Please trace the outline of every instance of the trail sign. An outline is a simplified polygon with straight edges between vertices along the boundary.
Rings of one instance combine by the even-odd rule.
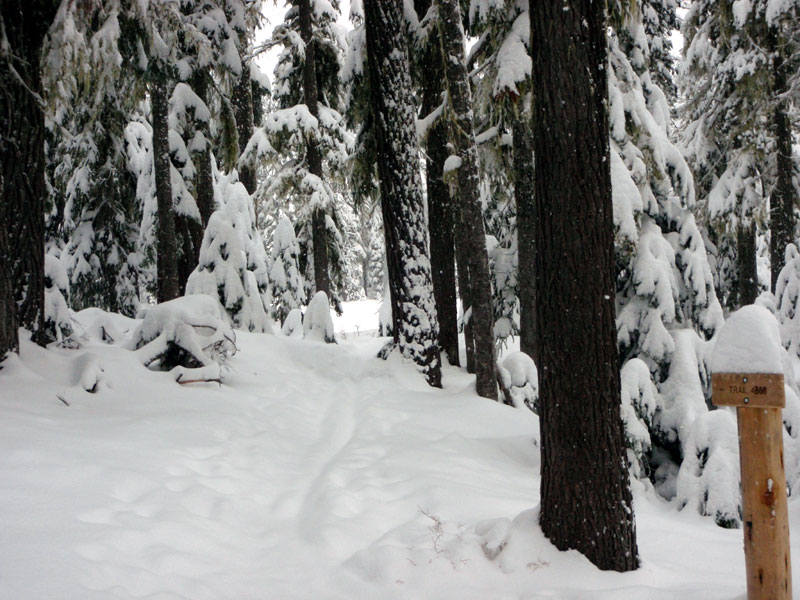
[[[785,406],[784,382],[784,374],[766,373],[714,373],[712,377],[712,383],[713,403],[718,406],[755,407],[764,407],[781,408]]]

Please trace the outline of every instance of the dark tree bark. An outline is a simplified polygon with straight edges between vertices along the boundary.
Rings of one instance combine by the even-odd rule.
[[[44,344],[44,210],[46,193],[44,144],[45,134],[40,64],[42,47],[48,30],[54,19],[59,2],[52,0],[32,0],[28,2],[8,2],[0,4],[0,20],[8,45],[8,53],[0,52],[0,280],[0,361],[10,351],[18,350],[18,327],[31,329],[35,340]]]
[[[613,228],[610,174],[606,72],[607,58],[605,3],[589,0],[531,3],[531,19],[534,95],[534,133],[536,220],[536,289],[548,291],[536,297],[538,333],[542,483],[540,523],[544,533],[558,549],[577,549],[600,568],[626,571],[638,568],[638,554],[620,411],[620,386],[616,345]]]
[[[440,345],[451,365],[460,366],[458,336],[453,205],[449,189],[443,178],[444,164],[448,156],[446,124],[440,119],[430,127],[426,142],[426,180],[432,279],[440,330]],[[438,34],[433,32],[423,59],[421,114],[426,117],[441,104],[444,78],[440,56],[440,44]],[[416,0],[415,7],[420,19],[426,14],[431,4],[431,0]]]
[[[754,303],[758,296],[757,265],[756,236],[756,228],[755,223],[740,225],[737,229],[737,307]]]
[[[178,284],[179,296],[185,295],[187,280],[199,263],[199,256],[204,230],[201,223],[185,215],[174,214],[175,226],[177,237],[178,258],[177,262]]]
[[[466,257],[469,280],[469,292],[472,334],[474,342],[476,383],[477,394],[497,400],[496,360],[491,286],[485,240],[485,232],[479,194],[479,178],[477,148],[473,130],[471,94],[466,66],[464,45],[465,37],[458,0],[437,0],[439,5],[442,59],[452,114],[450,127],[451,137],[457,156],[462,160],[457,172],[459,207],[457,245],[464,245],[458,255]]]
[[[178,253],[171,183],[171,166],[168,136],[168,98],[166,82],[160,76],[151,84],[151,100],[152,112],[154,168],[158,213],[157,242],[157,302],[164,302],[178,297],[180,293],[178,270]]]
[[[441,387],[441,370],[437,319],[434,302],[418,159],[419,153],[416,134],[415,109],[410,77],[407,42],[404,33],[403,0],[368,0],[364,2],[371,106],[376,122],[376,147],[392,311],[394,340],[403,355],[412,359],[421,367],[430,386]]]
[[[315,54],[316,48],[313,42],[313,23],[311,11],[310,0],[299,0],[299,16],[301,37],[305,45],[305,58],[303,70],[303,86],[305,103],[312,116],[319,118],[318,99],[318,84],[317,80]],[[328,234],[324,209],[314,208],[312,216],[312,237],[315,286],[316,291],[323,291],[331,298],[328,247]],[[322,178],[323,174],[321,153],[315,140],[307,138],[306,143],[307,151],[306,156],[307,168],[312,175]]]
[[[243,153],[249,140],[252,136],[254,128],[253,119],[253,108],[252,85],[249,64],[242,60],[242,72],[233,89],[232,100],[238,135],[239,153]],[[245,187],[249,194],[253,194],[258,186],[254,167],[250,165],[243,165],[238,167],[239,180]]]
[[[538,365],[538,356],[536,352],[535,265],[535,220],[533,143],[529,116],[525,114],[514,121],[513,130],[513,146],[514,190],[516,205],[516,215],[518,258],[518,274],[520,321],[520,350],[532,357]]]
[[[211,138],[208,122],[199,122],[198,127],[206,140],[205,148],[199,152],[195,159],[196,169],[195,187],[196,191],[196,199],[202,222],[202,229],[206,227],[215,207],[214,199],[211,157]],[[208,83],[210,75],[207,71],[202,70],[195,73],[192,86],[194,91],[203,102],[208,104]],[[202,242],[202,230],[200,242]]]
[[[779,100],[775,106],[773,118],[773,129],[776,143],[777,181],[770,200],[770,242],[771,292],[775,292],[778,276],[785,263],[785,251],[788,244],[794,241],[794,230],[795,222],[794,207],[796,195],[792,180],[793,169],[792,154],[792,133],[787,112],[787,101]],[[770,33],[770,44],[773,55],[773,97],[779,97],[787,92],[787,74],[779,37],[781,32],[774,27]]]
[[[251,92],[253,108],[253,123],[254,127],[261,127],[263,123],[264,112],[263,101],[264,96],[268,94],[259,84],[259,83],[253,80],[252,83]]]

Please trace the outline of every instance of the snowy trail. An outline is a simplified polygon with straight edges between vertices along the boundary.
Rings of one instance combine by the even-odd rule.
[[[469,378],[456,368],[445,370],[445,390],[431,390],[411,367],[394,358],[385,363],[374,358],[381,341],[367,336],[353,337],[336,346],[244,333],[226,385],[176,385],[168,374],[147,372],[124,349],[91,343],[80,351],[44,350],[25,344],[21,359],[10,358],[0,376],[0,599],[187,598],[196,599],[395,598],[399,599],[540,598],[739,598],[744,591],[740,532],[721,530],[708,519],[682,512],[640,489],[635,496],[643,569],[631,574],[600,573],[576,552],[557,553],[535,525],[538,494],[537,420],[534,415],[482,400],[471,393]],[[113,387],[90,395],[78,387],[74,366],[85,351],[97,354]],[[791,504],[794,524],[800,522],[800,504]]]

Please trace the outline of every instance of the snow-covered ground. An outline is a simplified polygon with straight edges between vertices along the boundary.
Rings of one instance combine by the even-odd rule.
[[[634,493],[642,568],[630,574],[600,572],[576,552],[557,552],[538,530],[538,422],[534,414],[477,398],[467,375],[455,368],[445,369],[444,390],[429,389],[412,367],[395,357],[386,362],[374,358],[383,341],[365,333],[377,327],[376,302],[345,304],[345,315],[334,320],[340,343],[333,345],[269,335],[241,333],[225,384],[178,385],[169,374],[148,371],[123,347],[89,339],[80,350],[42,349],[24,342],[20,357],[9,357],[0,375],[0,598],[9,600],[142,598],[233,599],[602,599],[743,599],[745,587],[741,531],[720,529],[709,519],[678,509],[637,484]],[[105,372],[95,395],[80,386],[81,366],[99,363]],[[77,315],[86,328],[101,314],[91,309]],[[800,502],[790,501],[792,526],[800,526]],[[113,316],[117,330],[130,330],[135,322]],[[794,536],[794,556],[800,561],[800,537]]]

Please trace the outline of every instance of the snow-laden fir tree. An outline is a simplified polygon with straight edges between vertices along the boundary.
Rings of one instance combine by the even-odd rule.
[[[348,137],[340,112],[342,97],[339,75],[345,40],[336,23],[339,14],[338,1],[316,0],[295,0],[290,3],[283,22],[273,30],[271,43],[284,45],[274,72],[273,96],[278,108],[265,116],[263,126],[256,131],[244,154],[244,160],[252,163],[259,159],[270,161],[275,171],[264,194],[295,202],[303,211],[295,217],[309,222],[311,235],[306,245],[309,259],[303,261],[308,267],[304,275],[317,291],[325,291],[333,302],[340,293],[340,282],[332,281],[331,270],[341,270],[341,265],[332,265],[343,251],[335,246],[340,238],[336,228],[336,201],[333,180],[342,178],[342,169],[348,153],[346,145]]]
[[[48,157],[52,166],[53,193],[63,199],[64,204],[59,203],[61,228],[55,233],[66,244],[62,254],[71,284],[71,303],[76,310],[92,306],[133,316],[138,308],[138,257],[135,252],[136,231],[140,217],[140,208],[136,199],[136,180],[128,170],[124,139],[124,129],[142,92],[136,71],[125,57],[119,39],[135,36],[135,23],[113,9],[97,4],[90,20],[68,11],[52,34],[58,46],[51,50],[50,59],[61,66],[53,75],[59,82],[48,117],[52,150]],[[77,75],[86,63],[98,66],[89,77]],[[95,24],[81,36],[69,35],[70,31],[86,27],[86,23]]]
[[[707,399],[710,395],[707,361],[712,337],[724,321],[715,291],[703,235],[691,210],[695,203],[695,189],[692,174],[676,145],[671,140],[672,126],[667,96],[659,86],[654,71],[661,67],[651,60],[650,50],[653,40],[641,18],[652,8],[646,1],[636,9],[626,4],[615,4],[609,41],[609,89],[610,163],[613,192],[617,273],[617,337],[622,365],[623,411],[633,474],[643,479],[649,478],[667,498],[676,494],[676,476],[680,465],[692,451],[691,441],[696,420],[708,411]],[[735,521],[737,515],[723,512],[719,522]]]
[[[520,348],[530,356],[534,355],[534,340],[533,229],[533,157],[530,122],[531,61],[528,47],[530,42],[530,21],[527,0],[508,0],[504,2],[471,2],[469,10],[469,34],[479,40],[472,46],[468,59],[473,75],[476,128],[482,170],[485,174],[483,200],[488,233],[494,238],[490,258],[494,296],[495,333],[499,340],[513,334],[520,334]]]
[[[778,277],[775,296],[777,303],[777,315],[781,328],[782,341],[791,356],[800,359],[800,254],[794,244],[789,244],[786,249],[785,264]]]
[[[795,220],[792,207],[796,195],[791,183],[792,164],[786,99],[793,86],[791,73],[796,72],[796,55],[792,58],[792,37],[797,44],[797,2],[713,2],[698,0],[691,4],[684,29],[687,44],[683,60],[681,87],[687,100],[683,116],[687,124],[683,136],[687,157],[696,175],[701,204],[706,204],[711,226],[710,232],[717,251],[717,286],[726,306],[734,308],[754,301],[758,293],[756,258],[757,230],[767,229],[767,197],[771,207],[769,218],[771,261],[775,263],[771,284],[773,289],[783,258],[785,246],[791,239]],[[760,282],[769,288],[770,282]]]
[[[254,227],[255,215],[252,200],[243,184],[234,180],[234,175],[216,174],[215,190],[216,202],[220,208],[212,214],[204,234],[198,266],[189,277],[186,288],[186,294],[206,294],[217,298],[226,311],[232,325],[236,328],[259,332],[271,332],[272,328],[268,316],[270,304],[270,297],[266,251],[259,233]]]
[[[287,216],[283,216],[278,222],[273,233],[269,273],[272,300],[271,313],[272,318],[283,324],[289,312],[294,309],[299,309],[304,303],[305,295],[303,278],[299,266],[299,248],[292,223]]]
[[[303,318],[303,335],[304,339],[315,341],[321,341],[327,343],[336,343],[333,324],[329,302],[324,292],[320,291],[315,294],[309,303]]]
[[[45,277],[45,327],[48,339],[63,341],[71,335],[73,327],[71,317],[67,303],[69,296],[69,281],[67,272],[61,259],[61,252],[55,246],[51,246],[46,253],[44,269]]]

